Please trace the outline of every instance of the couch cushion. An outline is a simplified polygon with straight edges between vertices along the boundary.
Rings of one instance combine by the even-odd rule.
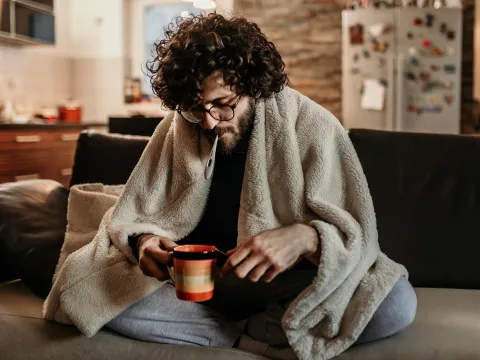
[[[63,242],[66,225],[68,191],[60,184],[51,180],[34,180],[0,185],[0,264],[15,275],[23,279],[26,284],[39,296],[46,296],[50,290],[52,278]]]
[[[336,359],[341,360],[423,360],[467,360],[480,359],[480,290],[435,289],[417,288],[418,304],[417,315],[413,324],[402,332],[388,339],[381,340],[374,343],[354,347]]]
[[[261,359],[259,357],[231,349],[218,349],[145,343],[125,338],[104,329],[91,339],[84,338],[75,328],[56,324],[40,320],[42,300],[29,292],[21,282],[0,286],[0,347],[5,359],[30,360],[39,360],[55,358],[84,360],[101,358],[118,360],[135,359],[212,359]],[[418,308],[416,320],[409,328],[391,338],[364,345],[353,347],[336,359],[341,360],[461,360],[480,359],[480,290],[430,289],[416,288],[418,299]]]
[[[416,134],[363,130],[351,130],[350,135],[363,167],[370,187],[377,216],[380,246],[385,253],[394,260],[405,265],[410,273],[410,280],[413,285],[419,287],[438,287],[480,289],[480,272],[478,268],[478,255],[480,251],[479,233],[480,205],[480,167],[476,165],[480,156],[480,137],[447,135]]]
[[[266,360],[266,358],[247,353],[236,349],[173,345],[162,345],[154,343],[148,343],[126,338],[106,329],[89,339],[82,335],[76,328],[45,321],[41,319],[42,299],[34,295],[20,282],[15,282],[0,286],[0,339],[1,359],[30,360],[46,360],[57,359],[80,360],[139,360],[143,359],[148,360],[156,359],[167,360]]]
[[[77,145],[72,176],[70,185],[89,183],[102,183],[106,185],[112,185],[125,184],[137,163],[147,144],[149,139],[148,137],[110,134],[104,134],[89,130],[81,133]]]

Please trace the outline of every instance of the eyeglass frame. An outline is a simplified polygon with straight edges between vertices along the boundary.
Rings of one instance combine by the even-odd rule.
[[[181,110],[177,109],[177,112],[187,121],[194,124],[199,124],[205,121],[205,112],[208,112],[212,118],[218,121],[228,121],[232,120],[235,116],[235,110],[237,107],[243,95],[243,94],[244,93],[240,94],[235,104],[231,105],[226,104],[222,105],[213,105],[208,109],[203,109],[203,111],[201,111],[204,119],[197,122],[194,122],[189,120],[184,117]],[[219,108],[220,107],[229,107],[232,111],[233,115],[230,119],[226,120],[222,120],[218,119],[214,116],[212,114],[210,111],[215,107]],[[189,111],[183,111],[186,112],[191,112]]]

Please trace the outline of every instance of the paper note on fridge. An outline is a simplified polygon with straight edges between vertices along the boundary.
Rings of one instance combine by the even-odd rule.
[[[375,37],[379,37],[380,36],[388,33],[392,30],[392,26],[389,24],[381,23],[377,23],[379,24],[371,25],[368,29],[370,34]]]
[[[384,107],[386,91],[386,87],[380,83],[377,79],[365,79],[363,85],[363,92],[361,100],[361,108],[367,110],[372,110],[383,111]]]

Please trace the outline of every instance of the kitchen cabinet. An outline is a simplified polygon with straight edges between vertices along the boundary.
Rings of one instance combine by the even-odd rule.
[[[0,0],[0,41],[14,44],[23,45],[55,44],[55,20],[53,0]]]
[[[82,125],[65,125],[61,126],[49,125],[0,125],[0,183],[37,179],[51,179],[59,182],[68,188],[72,172],[77,141],[81,131],[91,128],[102,131],[103,125]]]

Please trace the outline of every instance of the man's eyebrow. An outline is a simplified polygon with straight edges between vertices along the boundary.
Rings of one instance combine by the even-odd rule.
[[[232,96],[230,95],[225,95],[225,96],[213,99],[214,100],[206,101],[205,99],[204,103],[207,104],[212,103],[216,103],[220,101],[228,98]]]

